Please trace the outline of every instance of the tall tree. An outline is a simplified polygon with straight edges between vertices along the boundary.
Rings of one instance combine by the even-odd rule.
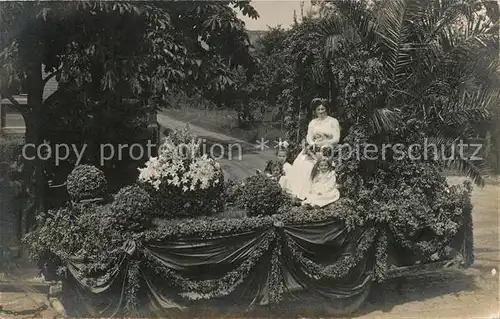
[[[229,82],[230,68],[240,65],[250,67],[253,63],[248,51],[250,46],[243,22],[237,18],[234,8],[241,10],[245,15],[257,18],[257,13],[247,1],[189,2],[121,2],[97,1],[37,2],[4,2],[0,4],[1,14],[0,53],[1,81],[0,94],[4,97],[10,99],[23,116],[26,124],[26,143],[41,144],[43,140],[43,116],[52,97],[43,100],[44,86],[50,78],[57,77],[62,88],[70,86],[78,88],[95,101],[111,96],[120,99],[130,97],[145,99],[164,96],[173,88],[188,90],[214,87],[222,90]],[[29,185],[36,185],[35,208],[44,211],[44,175],[41,162],[38,158],[34,163],[27,163],[26,170]],[[25,85],[28,96],[26,107],[16,102],[13,96],[21,84]],[[43,78],[42,65],[48,75]]]
[[[326,96],[337,102],[336,106],[344,109],[343,122],[348,125],[364,126],[372,137],[387,137],[390,131],[411,127],[434,139],[437,146],[450,149],[457,140],[466,140],[477,133],[477,129],[491,116],[491,111],[498,108],[500,97],[498,42],[498,16],[495,10],[477,1],[438,1],[426,0],[368,1],[337,0],[322,2],[321,16],[303,20],[302,24],[292,29],[286,46],[290,64],[297,66],[293,81],[295,85],[294,100],[308,101],[315,95]],[[453,163],[481,184],[481,163],[458,157]]]

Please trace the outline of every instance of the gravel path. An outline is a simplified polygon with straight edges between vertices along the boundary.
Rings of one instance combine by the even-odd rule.
[[[267,160],[274,159],[275,155],[274,143],[270,141],[266,144],[269,148],[262,150],[256,147],[256,144],[252,144],[240,139],[235,138],[227,135],[210,131],[195,125],[190,125],[191,130],[198,136],[203,139],[203,143],[208,151],[212,150],[214,155],[219,158],[220,164],[224,172],[226,179],[239,179],[247,177],[252,174],[258,169],[263,169]],[[175,129],[186,127],[186,122],[180,121],[166,115],[159,113],[157,117],[157,121],[163,129]]]

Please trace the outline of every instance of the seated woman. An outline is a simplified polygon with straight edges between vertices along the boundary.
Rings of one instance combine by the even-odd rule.
[[[341,197],[336,183],[336,175],[331,161],[326,158],[323,158],[318,161],[313,169],[311,176],[311,185],[309,193],[306,198],[302,203],[304,205],[309,205],[313,206],[324,207],[336,201]]]
[[[315,110],[317,117],[312,120],[309,124],[306,138],[303,143],[303,147],[301,152],[293,162],[287,182],[289,186],[290,193],[297,198],[301,200],[305,199],[308,195],[311,188],[310,181],[310,177],[316,160],[316,156],[322,154],[327,151],[339,142],[340,134],[340,125],[336,119],[327,115],[326,106],[326,100],[318,98],[314,98],[311,103],[311,108]]]

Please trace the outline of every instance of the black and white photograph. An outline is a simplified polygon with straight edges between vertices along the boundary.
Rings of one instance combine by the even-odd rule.
[[[204,1],[172,0],[143,1],[71,0],[63,1],[0,1],[0,318],[126,318],[281,319],[500,318],[500,3],[494,0],[302,0]]]

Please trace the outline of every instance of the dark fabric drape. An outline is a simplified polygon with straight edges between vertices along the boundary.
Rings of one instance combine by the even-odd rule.
[[[135,293],[139,301],[137,306],[139,313],[154,316],[180,310],[201,303],[216,300],[235,300],[239,303],[267,305],[275,303],[281,291],[285,296],[306,290],[334,300],[354,298],[366,292],[372,280],[374,239],[377,235],[374,230],[359,229],[349,230],[338,219],[301,225],[284,225],[277,223],[272,227],[228,235],[179,238],[125,245],[122,258],[102,276],[86,279],[82,270],[82,261],[75,259],[66,261],[68,276],[65,282],[64,293],[79,296],[78,301],[67,307],[78,305],[81,314],[110,317],[127,312],[127,299],[130,292],[130,262],[136,260],[139,266],[138,275],[139,289]]]

